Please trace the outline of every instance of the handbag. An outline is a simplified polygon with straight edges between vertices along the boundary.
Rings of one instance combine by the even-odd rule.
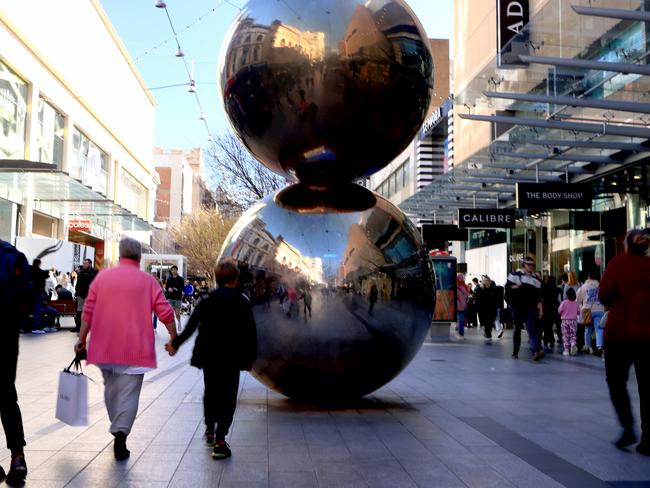
[[[609,311],[605,311],[605,312],[601,318],[600,323],[599,321],[598,327],[601,329],[605,329]]]
[[[56,409],[56,418],[69,425],[74,426],[84,426],[88,425],[88,379],[83,373],[81,366],[81,359],[75,357],[68,367],[59,373],[59,380]]]
[[[582,311],[581,323],[584,324],[589,324],[593,323],[592,313],[590,308],[584,308]]]

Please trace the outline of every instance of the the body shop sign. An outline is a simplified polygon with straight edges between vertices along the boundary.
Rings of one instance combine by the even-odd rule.
[[[69,221],[68,226],[68,230],[73,231],[80,231],[90,233],[92,230],[92,224],[91,220],[83,219],[75,219]]]
[[[517,208],[526,209],[536,209],[540,210],[549,209],[590,209],[592,202],[591,188],[587,185],[556,183],[517,183]]]
[[[515,228],[515,209],[459,209],[459,214],[458,225],[462,228]]]
[[[525,41],[528,36],[523,34],[519,39],[513,40],[523,29],[529,21],[529,0],[497,0],[497,63],[499,68],[520,67],[524,65],[518,57],[522,54],[528,54]]]

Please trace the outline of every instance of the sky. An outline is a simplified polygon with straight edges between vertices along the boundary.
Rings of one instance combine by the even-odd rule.
[[[228,130],[228,123],[222,107],[217,81],[217,70],[220,50],[230,24],[234,21],[239,11],[235,6],[244,6],[244,0],[166,0],[168,12],[176,30],[184,58],[175,57],[176,44],[164,9],[155,8],[153,0],[100,0],[103,7],[130,54],[135,64],[157,102],[155,126],[155,144],[165,149],[187,149],[206,146],[208,134],[195,97],[187,91],[188,76],[183,61],[193,70],[197,93],[208,127],[213,134],[218,135]],[[453,0],[406,0],[431,38],[451,38],[453,29]]]

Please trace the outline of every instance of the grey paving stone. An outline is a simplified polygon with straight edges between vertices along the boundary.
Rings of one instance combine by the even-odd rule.
[[[315,474],[312,470],[305,472],[270,472],[270,488],[316,488],[318,485]]]

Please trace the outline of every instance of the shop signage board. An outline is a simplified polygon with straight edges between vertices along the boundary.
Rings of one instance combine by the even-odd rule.
[[[592,204],[592,195],[590,185],[555,183],[517,183],[516,194],[517,208],[542,210],[551,209],[590,209]]]
[[[81,231],[90,233],[92,230],[92,221],[87,219],[74,219],[69,221],[68,226],[68,230]]]
[[[525,42],[526,33],[515,39],[529,22],[529,15],[530,11],[529,0],[497,0],[497,63],[499,68],[519,68],[526,65],[518,57],[522,54],[528,54],[528,49]]]
[[[458,224],[460,228],[515,228],[515,209],[464,209],[460,208],[459,213]]]

